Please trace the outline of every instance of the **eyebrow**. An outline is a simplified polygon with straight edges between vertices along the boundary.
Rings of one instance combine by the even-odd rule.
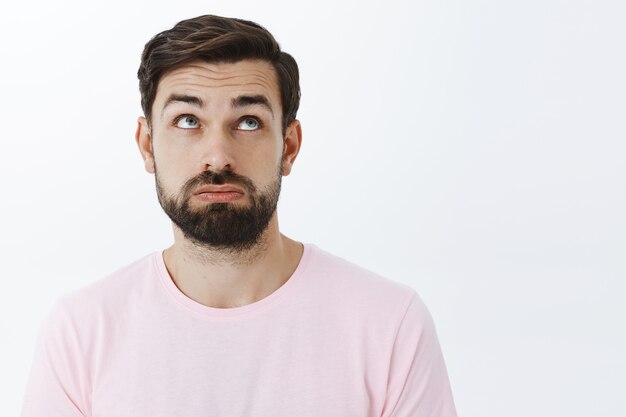
[[[167,107],[172,104],[178,102],[186,103],[200,108],[204,107],[204,103],[202,99],[196,96],[187,95],[183,94],[171,94],[166,101],[162,109],[161,114],[162,115]]]
[[[237,109],[250,106],[255,106],[259,105],[265,107],[271,114],[273,118],[274,114],[269,101],[265,95],[242,95],[231,99],[231,106],[233,109]],[[174,103],[180,102],[189,104],[199,108],[204,107],[204,102],[200,97],[183,94],[171,94],[166,101],[161,112],[162,116],[168,106]]]
[[[242,95],[234,98],[231,101],[231,108],[236,109],[243,107],[260,105],[266,108],[271,114],[273,118],[274,114],[269,101],[267,97],[263,95],[254,95],[250,96],[246,95]]]

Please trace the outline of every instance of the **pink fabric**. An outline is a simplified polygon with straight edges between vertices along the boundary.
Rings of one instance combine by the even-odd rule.
[[[305,245],[304,254],[296,271],[284,285],[265,299],[239,308],[215,309],[196,303],[180,292],[167,273],[161,253],[154,253],[93,284],[58,300],[42,327],[23,405],[22,417],[251,417],[370,417],[452,417],[456,415],[444,362],[430,315],[413,289],[381,277],[327,253],[312,245]]]

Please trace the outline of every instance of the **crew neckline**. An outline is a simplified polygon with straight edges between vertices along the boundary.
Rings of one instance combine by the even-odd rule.
[[[206,318],[228,318],[243,317],[267,308],[276,303],[283,298],[295,288],[302,281],[304,273],[314,251],[314,245],[303,243],[303,252],[299,262],[295,270],[286,282],[272,293],[264,298],[253,303],[238,307],[226,308],[219,308],[207,306],[196,301],[190,298],[186,295],[177,287],[166,268],[163,256],[163,251],[156,252],[153,257],[154,261],[154,265],[159,277],[159,279],[168,296],[174,300],[177,304],[193,314]]]

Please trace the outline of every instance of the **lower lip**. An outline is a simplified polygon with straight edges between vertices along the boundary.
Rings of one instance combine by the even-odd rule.
[[[207,202],[228,202],[237,200],[243,197],[243,193],[233,192],[209,192],[205,193],[196,194],[195,197],[202,201]]]

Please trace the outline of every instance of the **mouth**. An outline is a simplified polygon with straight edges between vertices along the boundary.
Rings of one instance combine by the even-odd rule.
[[[206,202],[220,203],[234,201],[242,198],[245,194],[241,188],[231,185],[225,184],[227,185],[205,185],[197,189],[194,193],[194,197],[201,201]]]

